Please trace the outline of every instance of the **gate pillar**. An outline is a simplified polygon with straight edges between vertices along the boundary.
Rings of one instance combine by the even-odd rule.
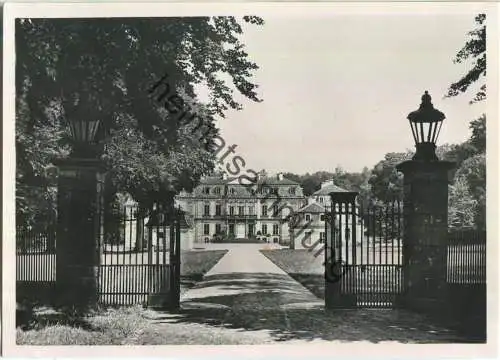
[[[348,308],[356,307],[356,297],[351,293],[343,291],[346,287],[355,286],[356,275],[354,266],[349,266],[356,263],[356,222],[356,202],[357,192],[335,192],[330,193],[331,205],[330,211],[325,214],[325,233],[326,237],[325,248],[325,309]]]
[[[99,164],[98,160],[71,158],[55,162],[59,169],[57,203],[58,214],[57,223],[56,256],[56,290],[59,304],[82,308],[95,306],[97,302],[98,288],[98,267],[100,260],[99,248],[100,218],[100,200],[102,180],[100,175]]]
[[[397,165],[397,170],[404,174],[404,207],[403,264],[403,289],[400,301],[400,305],[413,310],[429,312],[440,311],[446,297],[446,245],[448,226],[448,195],[449,173],[455,163],[444,161],[430,161],[410,160]]]

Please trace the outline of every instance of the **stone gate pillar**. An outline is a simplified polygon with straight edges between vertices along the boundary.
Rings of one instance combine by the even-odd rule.
[[[403,291],[401,299],[401,305],[412,310],[428,312],[439,311],[442,307],[446,294],[446,248],[448,225],[448,194],[449,174],[455,163],[444,161],[428,161],[410,160],[397,165],[397,170],[404,174],[404,207],[403,264]]]
[[[98,162],[93,160],[79,159],[67,159],[56,162],[59,168],[58,187],[58,211],[56,253],[56,284],[58,301],[62,305],[81,307],[94,306],[97,302],[98,267],[100,260],[99,250],[100,216],[100,196],[99,192],[100,182]]]
[[[434,108],[429,94],[426,90],[421,99],[420,107],[407,115],[415,143],[416,152],[412,160],[406,161],[397,166],[397,170],[404,174],[404,202],[403,207],[404,217],[403,252],[403,278],[401,302],[403,306],[418,311],[431,312],[445,310],[442,306],[446,298],[447,244],[448,220],[448,194],[449,174],[454,167],[454,163],[439,160],[435,152],[436,144],[445,116],[442,112]]]

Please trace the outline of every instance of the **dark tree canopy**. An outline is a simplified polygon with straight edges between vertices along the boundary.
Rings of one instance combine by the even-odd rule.
[[[20,203],[31,195],[22,189],[43,183],[44,170],[55,157],[67,156],[71,147],[67,135],[68,120],[93,119],[100,120],[97,149],[108,170],[108,180],[117,191],[127,191],[140,201],[160,196],[173,186],[178,190],[191,187],[214,167],[214,156],[208,144],[217,133],[215,117],[223,117],[228,109],[241,109],[241,105],[233,98],[236,92],[254,101],[260,101],[251,78],[258,66],[250,60],[239,38],[243,31],[242,25],[233,17],[168,18],[18,19],[16,23],[16,141],[18,186],[15,193]],[[197,127],[188,122],[181,123],[177,115],[165,110],[166,106],[147,91],[166,73],[171,91],[186,103],[193,105],[200,119]],[[199,87],[206,88],[210,100],[202,104],[196,95]],[[257,25],[263,24],[262,19],[246,15],[242,21]]]

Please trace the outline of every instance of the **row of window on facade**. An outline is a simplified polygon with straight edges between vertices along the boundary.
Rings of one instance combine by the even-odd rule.
[[[248,236],[254,236],[258,230],[256,232],[255,224],[248,224]],[[203,226],[203,231],[204,235],[211,235],[211,227],[209,223],[205,223]],[[272,224],[272,235],[279,235],[279,224]],[[264,235],[268,234],[268,224],[261,224],[261,234]],[[235,232],[235,224],[228,224],[228,233],[234,236]],[[222,224],[215,224],[215,229],[214,234],[222,234]]]
[[[313,236],[312,237],[313,231],[307,231],[304,233],[304,237],[301,239],[305,244],[310,245],[313,243]],[[326,236],[324,231],[320,231],[319,234],[319,239],[314,241],[318,241],[319,240],[319,243],[324,243],[326,239]]]
[[[307,221],[311,221],[312,216],[310,214],[306,214],[305,216],[305,220]],[[324,214],[320,214],[320,221],[324,221],[325,220],[324,218]]]
[[[264,186],[259,192],[263,194],[270,194],[274,193],[277,194],[278,192],[278,187],[274,187],[274,188],[268,186]],[[217,187],[213,188],[212,194],[219,195],[221,194],[221,187]],[[296,193],[296,187],[289,187],[287,192],[291,195],[295,195]],[[204,187],[202,193],[207,195],[211,193],[210,188],[211,187]],[[229,191],[230,194],[234,194],[236,193],[236,189],[234,188],[230,188]]]
[[[247,211],[249,212],[245,213],[245,206],[239,206],[237,207],[233,206],[229,206],[229,215],[236,215],[235,209],[239,210],[238,211],[238,215],[255,215],[255,206],[248,206]],[[272,210],[272,216],[277,216],[280,210],[278,205],[273,205],[271,208],[266,205],[262,205],[262,209],[261,216],[268,216],[268,210]],[[208,204],[204,204],[204,209],[203,216],[211,216],[211,206]],[[216,203],[215,210],[215,215],[218,216],[222,215],[222,205]]]

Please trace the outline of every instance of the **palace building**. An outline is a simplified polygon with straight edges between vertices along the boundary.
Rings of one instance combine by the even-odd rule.
[[[291,237],[287,215],[295,213],[307,203],[300,184],[284,177],[280,172],[275,176],[268,176],[260,174],[255,184],[249,185],[241,184],[239,177],[228,177],[223,174],[202,179],[199,185],[190,193],[183,192],[177,197],[177,201],[185,211],[191,214],[194,224],[192,229],[194,242],[199,243],[209,242],[217,236],[228,237],[233,237],[237,239],[252,238],[257,238],[271,242],[283,244],[288,244]]]
[[[317,249],[321,248],[325,241],[330,235],[331,229],[326,227],[325,218],[325,213],[331,211],[331,193],[342,193],[348,191],[334,184],[333,180],[323,181],[320,189],[313,193],[307,200],[307,204],[297,211],[294,227],[294,234],[293,236],[295,249],[301,249],[313,247]],[[362,225],[362,220],[359,215],[359,210],[356,206],[356,224],[351,224],[352,218],[349,216],[345,217],[343,226],[348,230],[344,230],[344,234],[343,243],[350,240],[351,235],[348,232],[355,228],[357,242],[359,242],[363,236]]]

